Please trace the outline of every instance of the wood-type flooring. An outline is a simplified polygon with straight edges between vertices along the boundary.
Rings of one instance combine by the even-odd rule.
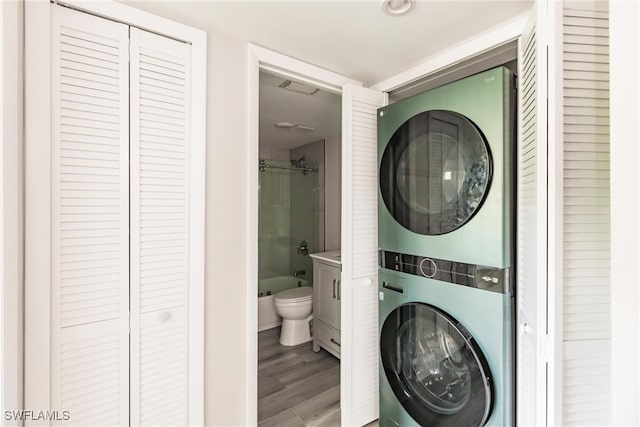
[[[340,361],[322,348],[319,353],[313,352],[311,342],[291,347],[281,346],[278,341],[280,332],[280,327],[258,333],[258,426],[263,427],[331,427],[340,425]]]
[[[312,342],[290,347],[280,345],[279,341],[280,327],[258,333],[258,427],[340,427],[340,361],[322,348],[319,353],[312,352]],[[365,427],[378,427],[377,419]]]

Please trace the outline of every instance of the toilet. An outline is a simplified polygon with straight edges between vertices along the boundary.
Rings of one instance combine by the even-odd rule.
[[[302,286],[278,292],[274,297],[274,304],[276,313],[283,318],[281,332],[279,342],[285,346],[295,346],[307,342],[311,340],[310,326],[310,322],[312,318],[312,286]]]

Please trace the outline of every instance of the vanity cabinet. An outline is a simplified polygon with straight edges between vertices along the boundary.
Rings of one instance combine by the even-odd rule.
[[[335,356],[340,358],[340,322],[341,300],[341,269],[339,261],[328,257],[321,257],[322,253],[317,256],[311,256],[314,260],[313,269],[313,311],[314,315],[313,326],[313,350],[318,352],[321,346]]]

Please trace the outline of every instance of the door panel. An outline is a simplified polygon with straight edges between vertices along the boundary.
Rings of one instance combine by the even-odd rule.
[[[382,363],[385,375],[398,400],[413,419],[421,425],[437,426],[460,425],[482,426],[490,416],[493,405],[493,380],[486,359],[472,335],[455,319],[441,310],[427,304],[409,303],[394,309],[386,318],[382,326],[380,339]]]
[[[341,401],[343,425],[364,425],[378,418],[378,374],[377,261],[377,126],[377,109],[387,103],[387,94],[349,84],[343,87],[342,217],[341,333],[342,337],[341,364]]]
[[[547,121],[547,50],[544,30],[539,27],[538,14],[544,15],[544,6],[541,2],[533,8],[532,15],[519,41],[519,132],[517,162],[517,249],[516,307],[517,337],[516,383],[517,387],[517,424],[522,425],[538,425],[547,423],[547,362],[541,350],[546,346],[547,320],[546,316],[547,282],[546,272],[547,242]]]
[[[189,373],[188,365],[189,345],[188,329],[190,273],[190,137],[189,133],[190,77],[190,45],[136,29],[131,28],[131,306],[131,422],[135,425],[185,425],[189,423],[188,405]]]
[[[128,120],[128,26],[61,7],[54,7],[52,18],[52,178],[52,219],[51,223],[52,239],[52,306],[51,342],[52,348],[51,409],[69,410],[70,419],[60,422],[81,425],[128,424],[129,367],[128,362],[129,257]]]
[[[477,126],[467,118],[455,112],[440,110],[430,110],[413,116],[398,128],[391,137],[382,156],[380,168],[380,185],[381,195],[388,211],[401,226],[416,233],[427,235],[439,235],[448,233],[465,225],[481,207],[491,181],[492,163],[487,142]]]
[[[316,261],[318,282],[314,285],[319,287],[319,301],[317,305],[319,312],[316,314],[318,319],[324,322],[335,329],[340,330],[340,303],[338,299],[338,289],[340,278],[337,267],[328,267]]]

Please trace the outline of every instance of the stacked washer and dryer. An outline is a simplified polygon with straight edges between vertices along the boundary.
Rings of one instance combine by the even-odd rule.
[[[498,67],[400,101],[378,110],[379,231],[380,426],[502,426],[514,424],[514,301],[514,164],[515,78],[505,67]]]

